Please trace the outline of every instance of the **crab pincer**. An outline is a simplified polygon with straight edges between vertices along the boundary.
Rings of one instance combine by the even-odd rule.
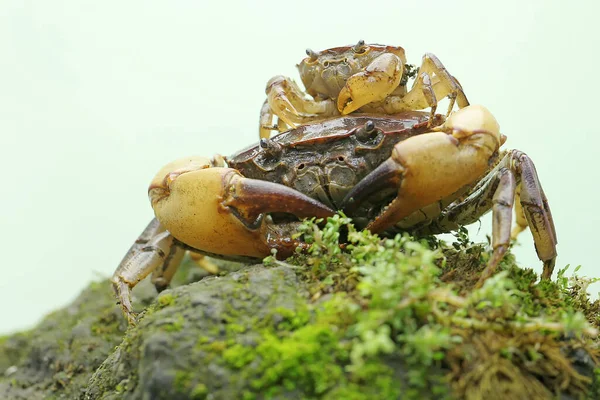
[[[282,242],[277,240],[280,236],[275,227],[268,223],[264,217],[269,213],[290,213],[297,218],[312,217],[325,217],[333,215],[334,211],[317,201],[291,188],[271,182],[245,178],[235,169],[219,166],[212,160],[202,157],[189,157],[172,162],[159,171],[150,185],[148,194],[157,218],[152,221],[123,259],[112,278],[113,286],[123,310],[130,323],[136,323],[130,299],[130,289],[152,272],[158,271],[162,280],[154,282],[164,289],[180,261],[186,249],[239,261],[259,260],[271,254],[272,248],[281,251],[284,256],[290,256],[297,246],[293,241]]]

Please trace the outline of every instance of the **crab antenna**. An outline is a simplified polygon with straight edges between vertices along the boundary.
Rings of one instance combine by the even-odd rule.
[[[319,53],[314,51],[310,49],[306,49],[306,53],[310,58],[311,61],[313,61],[317,59],[319,55]]]
[[[364,40],[359,40],[357,44],[351,48],[354,50],[352,51],[359,52],[365,45],[365,44]]]

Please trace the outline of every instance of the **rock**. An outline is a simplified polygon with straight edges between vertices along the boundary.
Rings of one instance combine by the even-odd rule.
[[[158,294],[147,281],[135,288],[134,305],[143,311],[136,326],[128,328],[115,301],[108,280],[90,285],[72,304],[47,316],[37,328],[0,339],[0,399],[208,399],[213,400],[248,399],[430,399],[463,398],[470,400],[501,398],[563,399],[598,398],[597,380],[598,352],[595,340],[584,336],[597,329],[584,320],[595,307],[586,296],[563,283],[537,283],[534,272],[517,267],[509,256],[500,268],[504,270],[479,292],[472,288],[487,254],[479,245],[446,252],[447,265],[439,269],[440,252],[429,250],[425,244],[398,238],[379,244],[379,239],[362,237],[351,254],[341,253],[325,242],[317,254],[283,263],[277,262],[247,266],[223,276],[208,276],[195,283],[198,275],[183,267],[171,288]],[[539,331],[524,327],[521,323],[540,324]]]

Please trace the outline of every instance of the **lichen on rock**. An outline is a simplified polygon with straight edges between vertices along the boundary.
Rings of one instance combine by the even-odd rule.
[[[591,302],[585,290],[591,280],[579,277],[567,278],[563,269],[555,282],[539,281],[532,270],[519,268],[510,254],[500,265],[499,272],[478,289],[474,285],[490,254],[486,246],[470,243],[462,231],[453,247],[431,237],[418,239],[405,235],[382,239],[365,231],[356,231],[346,217],[339,215],[324,221],[306,221],[298,232],[311,248],[281,263],[270,256],[264,263],[169,289],[156,296],[150,288],[145,295],[137,295],[136,304],[148,305],[135,327],[126,329],[107,282],[93,284],[69,307],[47,317],[37,329],[0,340],[0,368],[11,373],[0,379],[0,398],[161,399],[465,399],[563,399],[600,398],[596,377],[598,361],[598,301]]]

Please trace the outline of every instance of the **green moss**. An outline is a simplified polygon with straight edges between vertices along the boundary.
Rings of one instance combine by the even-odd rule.
[[[571,363],[561,352],[573,337],[573,346],[584,346],[592,356],[598,353],[589,337],[596,332],[590,324],[599,321],[590,310],[597,310],[584,292],[590,282],[579,279],[565,279],[562,270],[556,283],[546,281],[538,282],[534,271],[517,267],[511,254],[504,258],[496,274],[479,290],[473,286],[490,255],[482,246],[470,244],[464,231],[452,248],[431,240],[416,241],[406,235],[383,240],[367,232],[356,232],[343,216],[334,216],[319,228],[318,221],[305,223],[299,230],[304,240],[312,245],[307,255],[298,255],[287,262],[309,266],[302,273],[314,298],[332,292],[332,297],[315,305],[311,321],[301,319],[285,329],[285,334],[274,331],[262,332],[262,341],[253,350],[238,346],[228,359],[233,367],[244,368],[243,373],[257,376],[252,385],[254,390],[281,393],[300,388],[307,397],[361,398],[358,393],[370,392],[370,398],[396,398],[400,386],[385,362],[386,358],[401,354],[408,370],[402,393],[405,398],[422,398],[424,392],[435,392],[438,398],[455,396],[474,398],[472,394],[491,389],[483,384],[502,390],[531,387],[532,398],[548,389],[540,383],[539,369],[561,368],[570,381],[569,391],[583,395],[591,380],[566,367]],[[503,382],[502,369],[491,363],[480,376],[470,376],[468,384],[461,373],[441,373],[448,370],[477,369],[475,365],[485,365],[497,357],[519,359],[506,368],[514,382]],[[347,232],[347,252],[341,251],[338,243],[342,229]],[[475,350],[480,344],[489,347],[492,354],[483,354]],[[549,375],[544,380],[558,382],[558,377]],[[294,315],[284,311],[280,314],[290,320]],[[278,265],[277,260],[269,259],[267,263]],[[315,374],[315,366],[325,373]]]
[[[172,321],[168,323],[163,325],[163,329],[167,331],[168,332],[177,332],[181,331],[185,323],[185,318],[181,315],[176,315]]]
[[[20,398],[20,388],[27,388],[27,397],[60,398],[74,397],[85,387],[91,375],[114,348],[121,341],[126,325],[116,304],[108,281],[91,283],[87,289],[67,308],[50,313],[40,323],[37,328],[5,337],[0,344],[0,371],[12,366],[18,367],[8,378],[0,374],[0,388],[9,388],[5,393],[0,389],[0,398]]]
[[[157,297],[156,301],[159,307],[164,307],[175,304],[175,299],[172,293],[162,293]]]
[[[202,383],[200,383],[195,386],[192,390],[190,396],[192,400],[203,400],[207,397],[208,393],[208,389],[206,385]]]
[[[478,400],[501,392],[505,398],[549,399],[568,392],[573,398],[598,395],[598,373],[586,375],[572,363],[580,351],[595,364],[600,354],[593,338],[598,326],[599,303],[590,301],[585,289],[593,281],[561,272],[556,282],[540,281],[532,270],[519,268],[510,254],[500,263],[498,271],[481,289],[474,286],[490,255],[489,248],[471,243],[465,230],[458,231],[456,244],[449,246],[432,237],[417,239],[403,234],[389,239],[355,230],[342,215],[323,221],[308,221],[300,226],[298,235],[310,245],[309,250],[284,262],[269,257],[262,266],[248,267],[240,272],[163,292],[143,313],[137,327],[129,329],[120,345],[93,376],[86,395],[90,398],[240,398],[248,400],[278,398],[327,399],[386,399],[460,398]],[[103,297],[108,286],[92,285],[90,295],[99,297],[111,305],[99,309],[87,296],[80,310],[90,313],[73,316],[59,312],[54,315],[69,333],[47,346],[30,351],[31,333],[0,339],[0,365],[20,362],[31,354],[51,354],[58,362],[46,367],[50,377],[43,383],[52,388],[48,398],[72,394],[71,387],[81,391],[73,382],[88,382],[90,375],[77,370],[80,354],[94,355],[96,366],[109,351],[94,353],[93,346],[113,345],[120,340],[125,324],[112,297]],[[15,386],[28,387],[25,379],[12,377]],[[59,355],[73,352],[75,361]]]

